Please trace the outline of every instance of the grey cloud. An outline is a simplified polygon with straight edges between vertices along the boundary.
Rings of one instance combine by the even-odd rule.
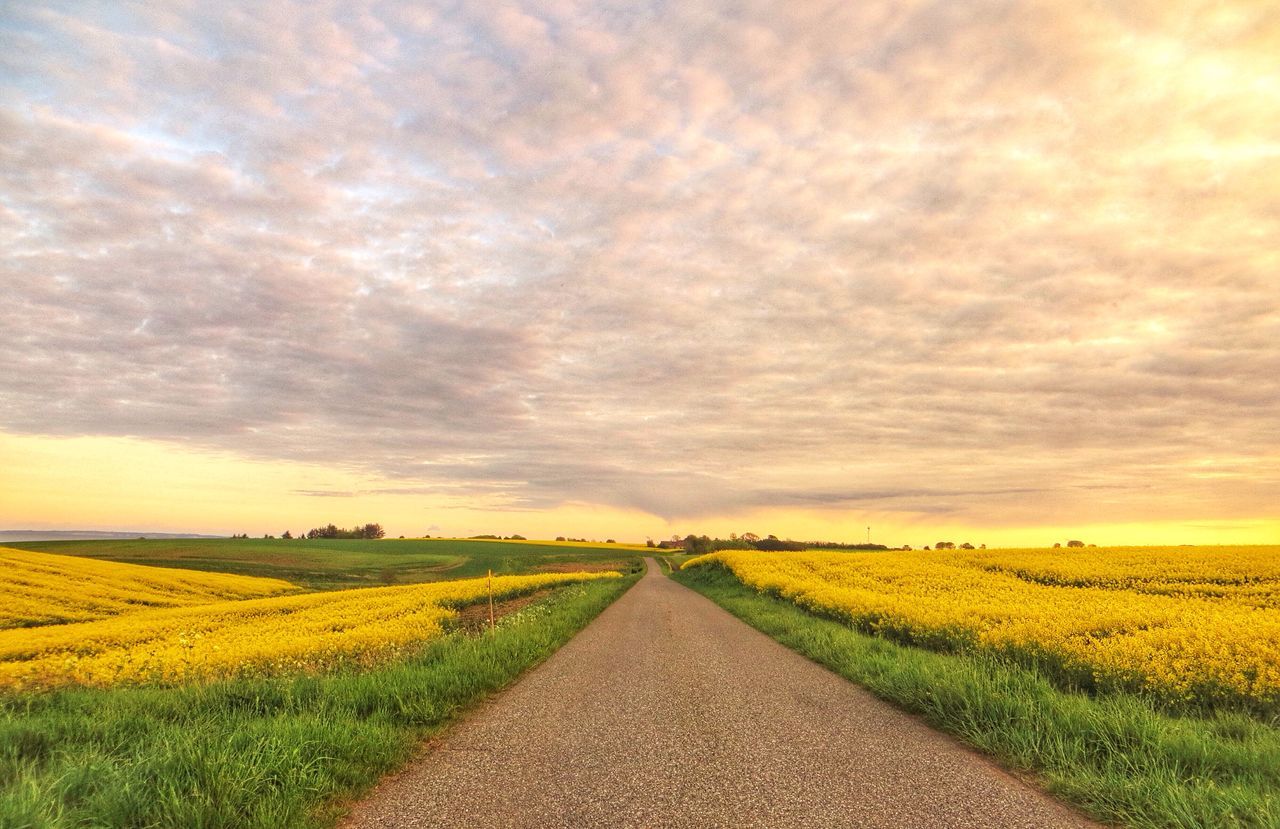
[[[590,500],[678,519],[765,506],[895,510],[1022,521],[1163,518],[1193,501],[1217,517],[1255,513],[1276,499],[1280,477],[1280,298],[1274,277],[1280,96],[1245,80],[1280,73],[1280,28],[1260,7],[1240,5],[1241,24],[1190,1],[1136,12],[1034,3],[540,4],[454,7],[354,2],[331,14],[307,6],[127,7],[113,14],[71,2],[0,11],[0,280],[0,428],[25,433],[137,435],[285,460],[321,460],[392,480],[380,494],[481,494],[522,510]]]

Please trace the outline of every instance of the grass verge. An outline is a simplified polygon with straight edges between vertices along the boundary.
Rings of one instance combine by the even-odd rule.
[[[0,827],[7,829],[57,827],[189,827],[238,829],[328,826],[343,812],[343,806],[407,759],[424,737],[443,728],[465,707],[512,682],[519,674],[553,653],[636,581],[633,577],[570,586],[504,620],[493,635],[449,635],[431,643],[415,658],[366,671],[161,688],[73,689],[37,695],[0,697]]]
[[[1280,827],[1280,729],[1242,713],[1225,712],[1210,716],[1179,716],[1158,710],[1143,697],[1118,693],[1095,697],[1061,690],[1038,671],[985,655],[935,653],[865,635],[837,622],[815,616],[782,599],[757,593],[717,566],[676,572],[673,578],[699,592],[774,639],[995,758],[1014,771],[1029,775],[1042,787],[1100,820],[1129,827]]]

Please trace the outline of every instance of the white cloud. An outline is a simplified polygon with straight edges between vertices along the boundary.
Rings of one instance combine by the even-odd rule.
[[[1257,514],[1280,496],[1280,297],[1275,280],[1280,144],[1280,24],[1255,4],[1174,3],[1136,13],[1045,4],[592,4],[478,4],[457,11],[371,1],[321,12],[311,5],[7,9],[0,18],[0,235],[6,303],[0,307],[0,428],[28,433],[142,435],[285,459],[329,459],[422,486],[504,493],[517,506],[591,500],[673,516],[792,504],[969,515],[995,508],[1012,520],[1134,519],[1183,512],[1189,500],[1222,517]]]

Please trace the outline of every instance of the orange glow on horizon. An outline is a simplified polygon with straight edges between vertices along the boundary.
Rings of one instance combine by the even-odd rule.
[[[870,525],[872,542],[919,547],[942,540],[999,547],[1041,547],[1075,538],[1100,545],[1280,544],[1280,519],[1268,516],[1220,518],[1198,516],[1192,503],[1187,506],[1188,519],[1122,523],[1027,526],[974,525],[909,514],[829,509],[770,509],[670,521],[642,512],[586,503],[568,503],[549,510],[522,510],[442,493],[435,495],[375,494],[398,483],[352,472],[296,463],[257,461],[151,441],[124,438],[19,436],[0,433],[0,529],[75,529],[263,535],[302,530],[329,522],[378,521],[391,536],[464,536],[487,533],[553,540],[558,535],[636,543],[692,533],[726,537],[731,533],[754,532],[804,540],[863,541]],[[352,493],[341,497],[319,497],[305,493],[320,491]]]

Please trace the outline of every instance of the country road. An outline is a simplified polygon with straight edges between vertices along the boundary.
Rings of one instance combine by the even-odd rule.
[[[354,808],[346,827],[575,827],[993,827],[1082,827],[1095,825],[998,769],[995,765],[745,625],[705,598],[665,577],[651,558],[648,575],[554,656],[452,728],[433,749]]]

